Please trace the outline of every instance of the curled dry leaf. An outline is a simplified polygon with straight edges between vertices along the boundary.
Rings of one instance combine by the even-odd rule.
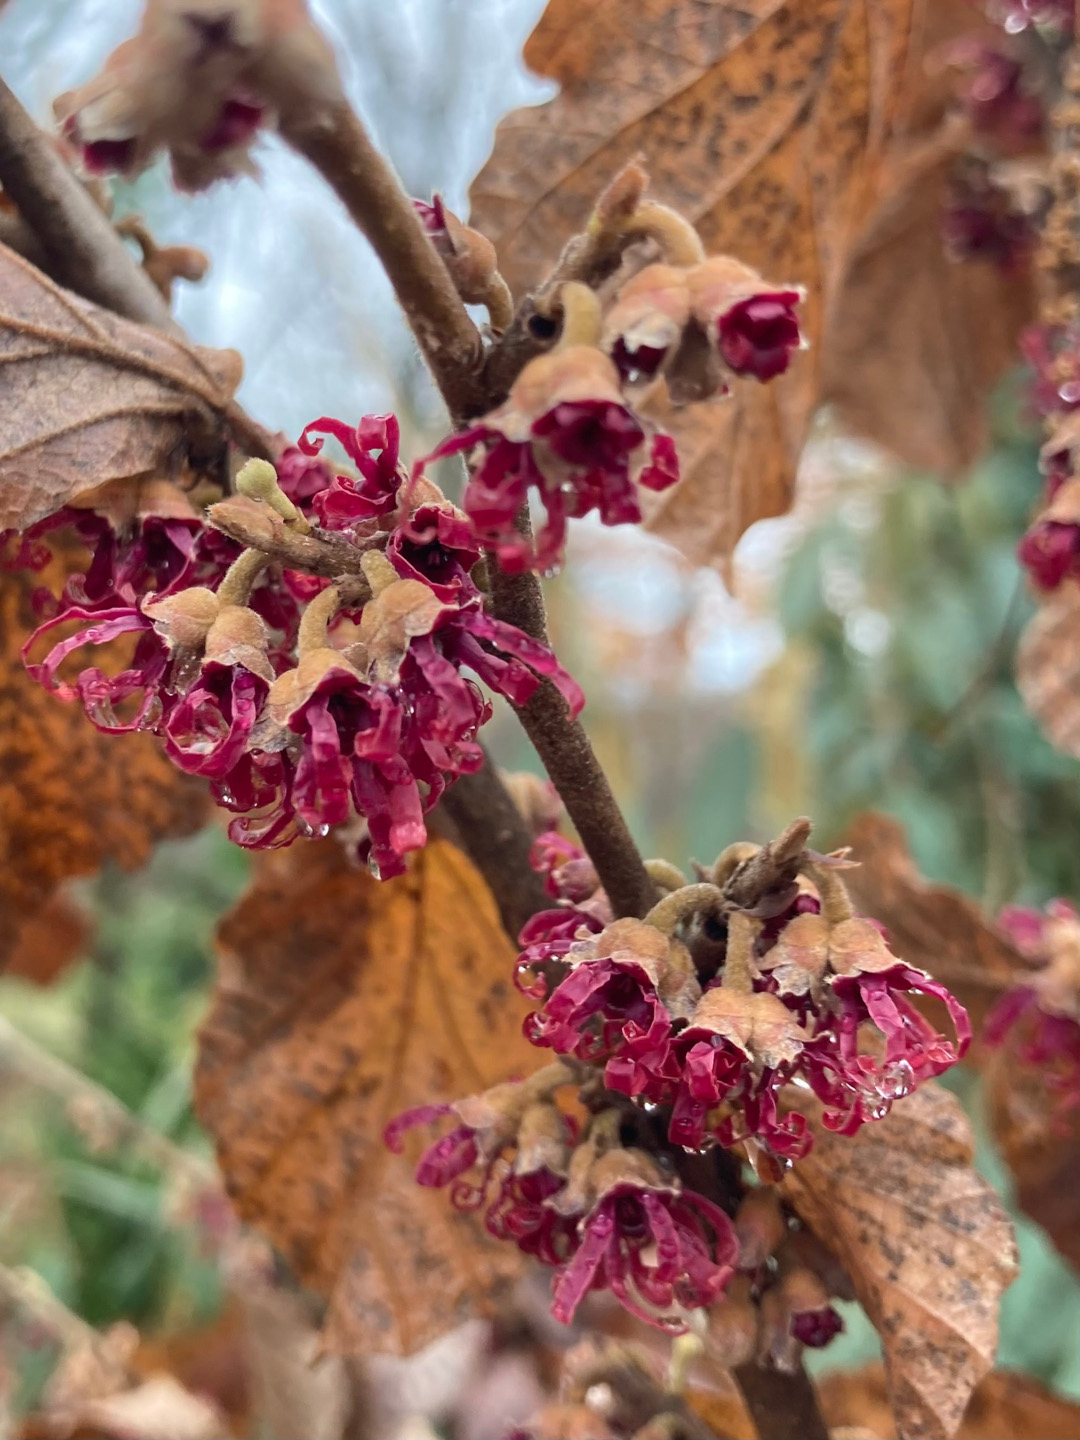
[[[335,841],[303,844],[267,857],[254,886],[220,927],[221,971],[212,1010],[202,1032],[195,1085],[197,1111],[215,1139],[228,1189],[241,1216],[265,1231],[302,1281],[330,1299],[327,1340],[332,1349],[410,1352],[462,1321],[517,1270],[518,1259],[486,1236],[478,1216],[446,1206],[444,1195],[414,1185],[413,1168],[427,1137],[417,1132],[400,1158],[385,1150],[381,1134],[387,1121],[408,1107],[459,1098],[535,1068],[535,1057],[520,1031],[525,1008],[512,983],[514,952],[499,924],[494,903],[472,865],[446,841],[432,842],[403,877],[380,884],[349,864]]]
[[[903,827],[887,815],[869,812],[857,817],[843,839],[861,863],[844,873],[844,881],[860,913],[878,918],[888,929],[893,951],[945,984],[970,1012],[976,1036],[980,1032],[988,1011],[1002,993],[1023,976],[1027,968],[1023,959],[970,898],[949,887],[931,884],[919,874],[909,854]]]
[[[1007,1045],[989,1053],[984,1071],[985,1091],[994,1139],[1014,1178],[1016,1202],[1021,1211],[1043,1228],[1059,1252],[1080,1272],[1080,1209],[1076,1204],[1080,1186],[1080,1114],[1075,1110],[1063,1114],[1060,1097],[1049,1090],[1042,1074],[1034,1066],[1020,1065]]]
[[[41,574],[0,572],[0,929],[0,964],[19,942],[22,924],[36,916],[60,881],[91,873],[108,861],[130,870],[144,864],[157,840],[191,834],[205,822],[210,802],[201,783],[179,773],[163,756],[151,737],[139,734],[107,735],[96,730],[78,705],[61,702],[28,678],[18,653],[23,640],[37,622],[31,604],[32,591],[45,584],[58,589],[66,567],[61,560]],[[89,654],[82,664],[100,663],[101,656]]]
[[[1080,759],[1080,647],[1077,642],[1080,632],[1080,586],[1066,580],[1039,610],[1027,626],[1018,648],[1016,666],[1017,685],[1026,705],[1051,743],[1062,752]]]
[[[889,1117],[851,1137],[836,1136],[815,1124],[815,1148],[786,1175],[782,1190],[801,1218],[829,1244],[848,1271],[857,1296],[881,1336],[897,1433],[905,1440],[932,1440],[955,1435],[972,1389],[991,1368],[996,1350],[1000,1296],[1018,1273],[1017,1254],[1011,1221],[991,1187],[972,1167],[973,1144],[969,1126],[957,1099],[931,1082],[897,1104]],[[821,1112],[817,1100],[796,1091],[792,1100],[814,1123]]]
[[[910,256],[894,233],[909,223],[899,212],[915,204],[928,248],[938,228],[926,220],[940,191],[940,174],[909,175],[893,159],[894,146],[931,133],[941,118],[949,87],[923,65],[926,55],[948,37],[980,23],[968,0],[782,0],[768,4],[686,0],[601,0],[584,8],[574,0],[552,0],[524,52],[528,66],[562,85],[558,97],[544,106],[515,112],[501,124],[494,154],[473,188],[473,222],[496,243],[504,275],[519,292],[536,281],[569,237],[582,227],[595,197],[621,165],[639,152],[646,156],[656,196],[694,220],[710,253],[731,252],[778,283],[802,283],[810,293],[802,315],[811,350],[768,386],[740,382],[731,400],[677,411],[662,399],[654,415],[678,440],[684,480],[658,500],[650,525],[697,562],[723,561],[748,525],[789,508],[796,465],[811,415],[830,387],[859,426],[882,440],[903,438],[879,408],[894,414],[894,396],[880,393],[880,369],[914,360],[925,366],[920,337],[940,326],[941,287],[951,280],[974,292],[969,303],[949,299],[951,320],[990,322],[973,312],[984,289],[934,260],[935,274],[908,286],[903,305],[874,313],[875,302],[911,280]],[[864,396],[857,390],[864,354],[852,374],[838,377],[826,358],[834,342],[855,351],[861,337],[881,351]],[[968,450],[979,427],[966,413],[951,415],[965,444],[953,440],[947,461]],[[948,404],[972,404],[972,384],[957,384]],[[939,402],[926,450],[943,443]],[[980,380],[992,379],[996,353],[979,368]],[[967,362],[961,372],[968,383],[978,367]],[[943,362],[953,352],[938,336]],[[845,316],[851,274],[851,317]]]
[[[956,1440],[1073,1440],[1080,1431],[1080,1406],[1057,1396],[1030,1376],[1008,1371],[995,1371],[978,1384],[971,1398]],[[832,1371],[817,1384],[823,1412],[834,1433],[857,1433],[871,1440],[895,1440],[896,1430],[892,1422],[883,1367],[876,1362],[852,1371]]]
[[[124,482],[151,474],[176,476],[186,463],[198,468],[221,464],[224,411],[239,380],[241,365],[236,352],[208,350],[122,319],[60,288],[20,257],[0,245],[0,357],[5,383],[5,402],[0,415],[0,528],[23,528],[109,482]]]

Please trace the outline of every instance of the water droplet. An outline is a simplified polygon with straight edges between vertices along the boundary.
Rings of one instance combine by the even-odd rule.
[[[367,867],[370,873],[376,880],[381,880],[382,876],[378,862],[373,855],[368,858]]]

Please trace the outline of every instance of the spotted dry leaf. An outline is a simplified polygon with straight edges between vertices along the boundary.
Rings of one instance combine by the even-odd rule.
[[[941,219],[953,154],[953,146],[944,140],[922,146],[895,161],[882,187],[888,197],[855,248],[834,324],[828,330],[823,349],[822,395],[846,429],[876,441],[909,464],[946,476],[961,473],[984,449],[989,435],[987,397],[993,385],[1017,362],[1020,333],[1035,315],[1034,287],[1031,267],[1020,264],[1008,271],[989,259],[951,260],[941,241]]]
[[[816,1235],[826,1240],[849,1274],[857,1296],[882,1339],[891,1403],[901,1440],[937,1440],[955,1434],[974,1386],[991,1369],[996,1348],[1001,1294],[1017,1275],[1018,1260],[1011,1222],[994,1191],[972,1167],[973,1145],[970,1128],[957,1099],[931,1082],[897,1104],[888,1119],[866,1126],[854,1137],[836,1136],[814,1123],[815,1143],[810,1155],[796,1164],[783,1181],[783,1193]],[[815,1123],[821,1113],[817,1100],[795,1091],[793,1103]]]
[[[971,1398],[956,1440],[1074,1440],[1080,1432],[1080,1406],[1057,1396],[1030,1376],[1010,1371],[994,1371],[978,1384]],[[835,1370],[820,1378],[817,1385],[822,1412],[834,1435],[864,1436],[866,1440],[895,1440],[896,1432],[888,1402],[884,1368],[875,1361],[856,1370]]]
[[[0,529],[21,529],[102,485],[151,475],[177,475],[186,462],[199,466],[217,463],[222,447],[222,415],[240,378],[240,361],[235,352],[208,350],[118,317],[62,289],[12,251],[0,245],[0,364],[4,378],[4,402],[0,412]]]
[[[892,950],[907,962],[930,973],[948,987],[969,1010],[977,1036],[994,1001],[1026,972],[1025,961],[971,899],[950,887],[931,884],[920,875],[909,854],[903,827],[887,815],[869,812],[857,817],[843,838],[860,865],[844,872],[844,880],[860,913],[873,916],[887,926]]]
[[[51,584],[58,589],[66,565],[61,560],[43,574],[0,572],[0,964],[19,943],[23,924],[34,917],[62,880],[92,873],[108,861],[130,870],[146,862],[157,840],[192,833],[206,820],[210,802],[204,784],[179,773],[165,758],[152,738],[142,734],[104,735],[93,727],[78,704],[59,701],[27,676],[19,655],[20,646],[36,621],[29,597],[36,588]],[[101,663],[101,656],[88,646],[86,664]]]
[[[1051,743],[1062,752],[1080,759],[1080,647],[1076,644],[1080,631],[1080,586],[1067,580],[1040,608],[1028,625],[1018,647],[1016,665],[1017,684],[1026,705]]]
[[[846,346],[870,323],[868,292],[895,283],[875,270],[891,262],[910,272],[902,247],[882,251],[878,214],[899,178],[889,159],[899,139],[929,133],[940,120],[949,88],[939,69],[932,77],[923,61],[943,40],[980,22],[965,0],[599,0],[584,8],[577,0],[552,0],[524,52],[529,68],[560,83],[561,93],[545,106],[515,112],[501,124],[494,153],[473,188],[473,222],[498,245],[502,270],[518,292],[537,282],[570,235],[581,229],[594,199],[618,168],[638,152],[645,157],[656,196],[696,222],[709,252],[733,252],[778,285],[797,282],[808,287],[804,327],[812,348],[770,385],[738,381],[732,399],[676,411],[662,401],[654,415],[676,431],[685,480],[657,500],[650,524],[698,563],[725,559],[741,533],[757,519],[783,513],[791,502],[794,473],[811,415],[824,394],[826,358],[834,330]],[[913,337],[935,319],[910,309],[939,303],[933,287],[921,281],[903,307],[904,344],[883,332],[896,313],[877,318],[874,341],[910,358],[917,350]],[[857,407],[853,377],[846,377],[845,408],[872,432],[880,421],[881,391]],[[858,315],[844,326],[845,279],[858,256]]]
[[[1018,1064],[1008,1044],[989,1051],[983,1075],[991,1126],[996,1143],[1013,1176],[1017,1206],[1044,1230],[1059,1252],[1080,1272],[1080,1207],[1076,1204],[1080,1185],[1080,1113],[1063,1111],[1060,1094],[1050,1090],[1037,1067]]]
[[[418,1188],[411,1179],[417,1156],[432,1135],[414,1131],[402,1158],[387,1152],[380,1137],[387,1121],[411,1106],[452,1100],[535,1068],[535,1054],[522,1035],[523,1002],[512,984],[514,954],[483,881],[465,857],[445,841],[434,841],[414,859],[408,874],[381,884],[349,864],[335,841],[303,844],[266,858],[253,888],[224,921],[220,931],[221,969],[211,1013],[201,1033],[195,1087],[197,1112],[215,1139],[226,1183],[240,1214],[270,1237],[302,1282],[329,1298],[327,1341],[336,1350],[410,1352],[465,1319],[516,1271],[520,1260],[513,1248],[488,1239],[477,1216],[454,1209],[445,1193]]]

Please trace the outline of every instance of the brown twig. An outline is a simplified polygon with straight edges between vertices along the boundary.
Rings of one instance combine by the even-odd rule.
[[[111,223],[68,169],[48,138],[32,120],[8,86],[0,78],[0,183],[38,240],[47,262],[48,272],[59,283],[129,319],[173,332],[178,329],[161,294],[112,229]]]
[[[360,121],[345,101],[306,119],[295,114],[281,117],[282,136],[324,176],[346,207],[353,220],[372,245],[391,282],[418,343],[455,421],[482,413],[487,407],[482,375],[483,347],[479,332],[471,320],[444,265],[422,227],[413,206],[386,160],[372,143]]]
[[[288,568],[331,579],[347,576],[363,576],[362,561],[366,551],[386,546],[387,534],[379,534],[367,542],[355,542],[338,533],[325,531],[299,532],[293,529],[266,503],[240,495],[227,498],[209,507],[206,518],[214,528],[246,547],[258,550],[278,561]]]
[[[460,780],[448,788],[440,804],[456,827],[466,851],[485,879],[498,907],[502,921],[509,935],[514,938],[532,915],[552,905],[539,875],[529,865],[530,834],[489,756],[485,755],[485,763],[481,770]]]
[[[756,1428],[759,1440],[829,1440],[829,1430],[822,1416],[812,1381],[801,1366],[794,1374],[764,1368],[752,1362],[735,1368],[734,1374]]]
[[[571,719],[564,699],[548,680],[516,712],[561,798],[601,881],[616,916],[644,916],[658,898],[657,888],[650,877],[601,766],[581,723]],[[536,574],[506,575],[493,554],[488,557],[493,613],[542,643],[548,643],[543,592]],[[518,517],[521,528],[527,528],[527,516]]]

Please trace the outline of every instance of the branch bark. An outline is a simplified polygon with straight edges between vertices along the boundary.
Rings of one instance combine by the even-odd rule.
[[[488,407],[481,371],[484,357],[482,340],[454,286],[446,268],[427,237],[411,203],[386,160],[374,146],[361,123],[345,101],[308,121],[291,114],[282,116],[281,135],[320,172],[341,199],[354,222],[370,242],[392,284],[417,341],[455,422],[480,413]]]
[[[561,798],[603,885],[616,916],[644,917],[659,896],[582,724],[570,717],[566,703],[550,681],[544,681],[517,714]],[[542,586],[536,574],[506,575],[494,555],[489,553],[488,560],[494,614],[542,643],[548,643]],[[519,516],[519,528],[528,528],[527,514]]]
[[[821,1412],[812,1381],[801,1366],[793,1375],[749,1363],[735,1369],[734,1374],[756,1428],[759,1440],[829,1440],[829,1431]]]

